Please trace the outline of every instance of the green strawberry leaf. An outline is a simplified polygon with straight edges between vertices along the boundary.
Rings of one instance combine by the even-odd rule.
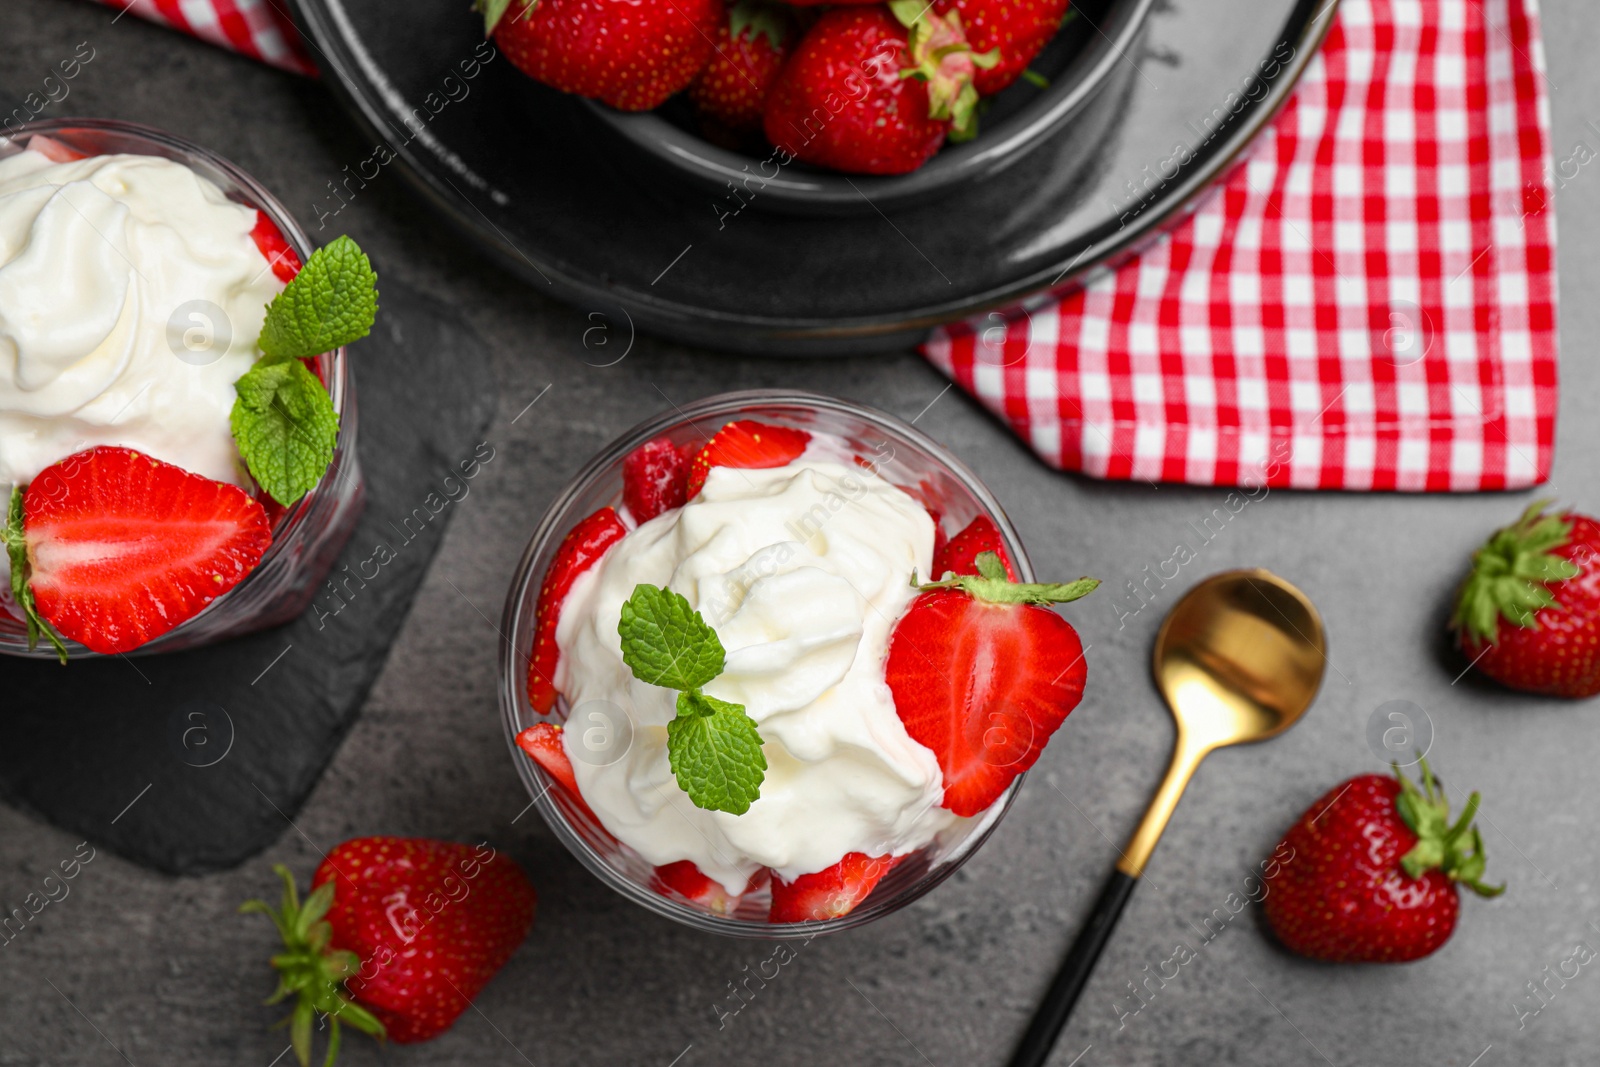
[[[980,600],[1000,604],[1029,604],[1043,606],[1074,601],[1094,591],[1100,583],[1097,579],[1085,577],[1069,583],[1019,583],[1010,581],[997,553],[986,551],[978,554],[975,560],[979,575],[952,575],[939,581],[919,584],[913,574],[912,586],[924,591],[943,589],[959,589]]]
[[[54,648],[61,663],[68,662],[68,654],[63,642],[50,625],[38,615],[34,595],[29,582],[30,572],[23,526],[24,489],[17,485],[11,494],[3,536],[9,560],[11,593],[15,602],[23,611],[26,622],[29,652],[36,647],[39,636],[43,634]]]
[[[758,796],[767,766],[758,729],[742,706],[692,691],[679,694],[676,717],[668,725],[668,755],[677,782],[696,807],[743,815]]]
[[[376,318],[377,304],[376,276],[368,259],[355,242],[343,234],[311,255],[301,270],[269,306],[258,343],[268,363],[315,357],[367,336]]]
[[[285,362],[259,362],[236,383],[237,398],[230,417],[232,432],[241,455],[256,482],[278,502],[289,507],[317,485],[331,463],[339,429],[339,417],[325,388],[298,359]]]
[[[725,664],[724,650],[715,632],[681,595],[659,587],[639,584],[622,608],[618,627],[624,661],[638,679],[650,684],[678,690],[697,690],[720,674]]]
[[[485,24],[485,37],[492,36],[498,24],[505,14],[512,0],[476,0],[473,9],[483,15]]]
[[[1548,584],[1569,580],[1581,574],[1580,566],[1554,551],[1569,544],[1573,525],[1565,513],[1545,514],[1549,501],[1535,501],[1514,524],[1497,531],[1473,555],[1471,571],[1459,592],[1452,625],[1479,642],[1497,643],[1501,619],[1519,628],[1537,628],[1537,614],[1544,609],[1558,609],[1560,604]]]

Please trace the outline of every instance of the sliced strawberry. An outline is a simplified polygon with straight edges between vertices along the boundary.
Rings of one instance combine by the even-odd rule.
[[[1004,565],[1007,577],[1014,582],[1017,576],[1004,546],[1003,538],[993,521],[986,516],[980,514],[934,555],[933,578],[942,578],[946,572],[962,575],[978,575],[977,556],[982,552],[994,552]]]
[[[683,860],[654,868],[651,888],[661,895],[670,897],[676,895],[715,913],[728,914],[732,912],[741,897],[758,887],[767,872],[759,872],[739,894],[730,894],[721,883],[704,874],[693,861]]]
[[[690,470],[687,496],[691,499],[699,493],[711,468],[719,466],[746,469],[761,469],[785,466],[802,455],[810,441],[810,434],[806,431],[749,420],[740,420],[727,424],[712,437],[696,456]]]
[[[888,856],[871,857],[859,852],[850,852],[834,865],[822,871],[800,876],[791,882],[785,882],[775,872],[772,877],[772,897],[769,921],[779,923],[828,920],[846,915],[862,902],[894,865],[895,858]]]
[[[515,739],[518,746],[565,789],[575,801],[594,821],[598,821],[579,790],[571,761],[563,742],[564,728],[558,724],[545,722],[539,723],[520,732]]]
[[[69,146],[62,142],[41,134],[35,134],[29,138],[27,148],[42,155],[53,162],[60,163],[71,162],[87,158],[87,154]]]
[[[251,572],[270,543],[270,528],[261,505],[237,487],[208,479],[127,448],[102,446],[72,455],[45,469],[27,486],[22,521],[36,610],[60,633],[99,653],[127,652],[163,634],[194,616]]]
[[[256,222],[251,235],[258,248],[270,264],[276,277],[286,283],[292,280],[299,272],[302,266],[300,259],[273,221],[263,212],[258,210]]]
[[[555,637],[560,608],[575,579],[601,558],[610,547],[625,535],[626,529],[614,509],[606,507],[585,518],[570,531],[558,547],[540,590],[536,607],[534,643],[530,659],[528,686],[530,704],[540,714],[548,713],[554,705],[557,694],[553,683],[559,658],[559,651]]]
[[[1087,675],[1082,647],[1075,629],[1045,604],[1076,600],[1099,584],[1090,578],[1066,585],[1015,584],[1006,579],[994,554],[979,557],[980,577],[959,577],[927,586],[897,623],[890,640],[885,674],[900,718],[910,736],[932,751],[941,768],[944,787],[943,806],[961,816],[975,815],[991,807],[1016,777],[1034,764],[1047,741],[1081,699]]]
[[[636,522],[641,524],[669,510],[683,506],[687,499],[687,482],[690,462],[674,444],[663,437],[643,444],[627,456],[623,466],[623,498],[625,507]]]

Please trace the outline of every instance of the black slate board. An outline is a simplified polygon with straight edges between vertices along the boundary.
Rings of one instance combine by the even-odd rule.
[[[318,607],[286,626],[191,652],[70,663],[0,658],[0,797],[142,865],[172,874],[196,874],[235,866],[279,838],[303,803],[354,721],[383,664],[456,505],[448,504],[403,548],[388,525],[411,513],[474,453],[492,412],[494,394],[486,347],[452,311],[416,292],[387,281],[379,327],[353,350],[359,418],[358,451],[367,483],[366,509],[336,568],[369,558],[377,541],[394,544],[399,554],[336,613],[319,617]]]

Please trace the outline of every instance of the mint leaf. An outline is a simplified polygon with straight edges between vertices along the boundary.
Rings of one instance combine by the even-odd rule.
[[[268,363],[315,357],[366,336],[374,323],[377,310],[376,276],[367,257],[349,236],[342,235],[312,254],[299,273],[269,305],[258,343]]]
[[[29,582],[30,572],[23,526],[24,489],[19,486],[13,488],[3,534],[9,560],[11,590],[15,601],[23,610],[26,622],[29,652],[34,649],[41,633],[49,640],[63,665],[68,661],[68,654],[64,644],[52,628],[38,614],[34,596]]]
[[[759,793],[767,767],[757,726],[741,706],[691,691],[679,694],[676,717],[668,725],[668,756],[678,784],[697,807],[739,815],[747,811]]]
[[[724,650],[715,632],[681,595],[659,587],[640,583],[622,607],[618,630],[622,643],[623,659],[638,680],[677,690],[696,690],[721,674],[725,664]]]
[[[638,680],[679,691],[675,717],[668,725],[668,760],[679,786],[699,808],[743,814],[758,797],[767,765],[762,751],[763,739],[743,706],[708,696],[699,690],[723,672],[726,654],[717,635],[685,598],[667,589],[640,583],[621,608],[618,630],[624,661]]]
[[[238,395],[229,420],[240,453],[255,481],[279,503],[289,507],[317,485],[331,462],[339,428],[339,417],[325,388],[298,359],[279,363],[259,362],[234,384]]]

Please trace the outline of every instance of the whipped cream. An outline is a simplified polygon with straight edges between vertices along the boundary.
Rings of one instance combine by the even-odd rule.
[[[236,380],[252,366],[267,303],[283,288],[250,236],[257,217],[254,209],[229,201],[215,184],[182,164],[157,157],[108,154],[60,164],[31,149],[0,159],[0,487],[27,482],[53,462],[86,448],[108,444],[130,447],[212,479],[244,485],[247,481],[228,427]]]
[[[581,793],[608,831],[656,866],[688,858],[731,892],[740,892],[758,869],[769,866],[786,879],[828,868],[849,852],[901,855],[919,849],[962,820],[942,807],[941,771],[932,752],[906,734],[883,676],[890,632],[914,593],[911,573],[928,574],[933,553],[934,523],[918,501],[872,472],[833,458],[841,450],[816,437],[806,455],[785,467],[754,470],[713,467],[697,498],[634,529],[573,584],[559,614],[557,686],[576,713],[564,737]],[[742,815],[698,809],[678,786],[668,763],[666,725],[675,715],[675,692],[636,680],[622,659],[618,629],[621,607],[639,582],[662,586],[683,595],[717,632],[727,654],[725,671],[704,688],[709,695],[743,704],[761,732],[768,767],[758,800]],[[584,747],[585,703],[603,700],[629,716],[634,734],[625,755],[604,766]]]

